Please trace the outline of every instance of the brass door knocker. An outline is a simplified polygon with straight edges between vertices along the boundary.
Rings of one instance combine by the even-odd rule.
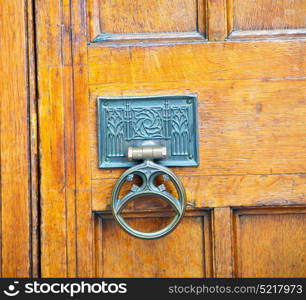
[[[124,230],[135,237],[145,239],[155,239],[163,237],[173,231],[180,221],[184,214],[186,202],[186,195],[184,187],[180,179],[168,168],[157,164],[153,162],[153,159],[160,159],[166,157],[166,147],[152,146],[145,146],[141,147],[128,147],[128,156],[130,160],[144,160],[144,162],[129,169],[123,173],[114,186],[112,194],[112,211],[115,219]],[[121,215],[123,208],[134,199],[143,196],[157,196],[168,202],[175,211],[176,214],[171,223],[159,231],[153,232],[141,232],[133,228],[125,221]],[[164,178],[171,180],[177,190],[178,198],[175,198],[171,193],[167,192],[164,186],[155,186],[154,179],[160,175],[164,175]],[[132,189],[124,196],[120,200],[119,197],[120,189],[126,181],[132,181],[135,175],[138,175],[142,180],[142,186],[133,185]]]

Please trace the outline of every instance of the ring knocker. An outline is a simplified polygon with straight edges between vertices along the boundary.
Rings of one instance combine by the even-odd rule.
[[[135,237],[145,239],[155,239],[160,238],[168,234],[175,229],[183,216],[185,211],[186,199],[186,195],[184,187],[180,179],[168,168],[157,164],[153,162],[153,159],[164,158],[166,155],[166,147],[151,146],[149,147],[129,147],[128,152],[128,156],[130,160],[144,160],[144,162],[129,169],[123,173],[114,186],[112,194],[112,210],[114,218],[125,231]],[[124,219],[121,214],[125,206],[130,202],[136,198],[145,196],[157,196],[168,202],[177,214],[167,226],[160,230],[155,232],[141,232],[131,227]],[[167,179],[171,180],[177,190],[178,198],[176,198],[171,194],[165,190],[164,186],[157,187],[154,182],[154,180],[158,175],[162,175]],[[119,198],[120,189],[126,181],[132,181],[135,175],[139,175],[142,180],[142,186],[133,185],[132,190],[120,199]]]

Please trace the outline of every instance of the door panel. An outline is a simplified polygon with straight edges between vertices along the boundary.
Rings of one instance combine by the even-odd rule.
[[[164,1],[154,0],[150,3],[150,7],[143,0],[135,1],[129,0],[124,2],[120,1],[98,1],[92,0],[99,8],[97,12],[99,13],[99,24],[104,33],[140,33],[163,32],[182,32],[195,31],[197,27],[197,1],[183,0],[168,0]],[[154,10],[149,8],[154,6]]]
[[[285,0],[281,1],[265,0],[234,0],[234,30],[259,30],[282,29],[289,29],[306,28],[306,18],[305,20],[306,8],[304,0]]]
[[[34,58],[33,23],[33,14],[31,1],[12,0],[0,2],[0,34],[1,38],[0,55],[0,97],[1,101],[0,116],[0,234],[0,277],[21,277],[38,276],[37,225],[37,179],[36,116]],[[33,117],[30,123],[29,116]]]
[[[129,83],[119,85],[111,84],[90,86],[90,118],[92,158],[91,162],[93,179],[112,178],[117,178],[122,171],[117,169],[105,170],[97,169],[97,149],[96,118],[96,96],[101,95],[145,95],[197,93],[199,102],[198,109],[199,123],[200,165],[196,168],[173,168],[179,175],[188,176],[191,171],[193,175],[228,175],[288,173],[294,173],[305,172],[303,163],[305,158],[303,150],[305,141],[302,136],[306,127],[304,120],[305,108],[304,102],[305,94],[300,92],[305,84],[304,80],[287,80],[284,87],[283,81],[261,82],[246,80],[226,80],[225,82],[213,81],[185,82],[139,84]],[[289,105],[293,105],[290,114],[287,113]],[[289,140],[295,147],[288,147]],[[163,79],[164,74],[160,73],[159,80]],[[277,144],[277,148],[273,146]]]
[[[121,230],[111,217],[106,215],[99,218],[96,223],[97,234],[95,238],[96,244],[96,252],[100,259],[96,261],[97,272],[96,276],[107,277],[211,277],[212,267],[211,263],[212,253],[210,236],[211,234],[209,214],[204,212],[197,212],[190,215],[186,216],[174,232],[168,236],[160,240],[142,240],[133,238]],[[155,226],[162,225],[164,217],[150,217],[150,213],[148,216],[143,215],[134,217],[132,220],[131,225],[142,231],[147,230],[156,230]],[[110,244],[111,240],[117,241]]]
[[[306,263],[305,258],[305,237],[306,220],[305,209],[287,209],[261,209],[239,210],[235,212],[236,250],[237,250],[236,259],[236,273],[238,277],[274,277],[277,273],[279,277],[293,277],[291,276],[301,277],[305,276]]]
[[[250,38],[255,39],[269,37],[301,37],[305,36],[306,20],[305,16],[306,12],[305,0],[286,0],[282,1],[264,0],[255,1],[251,0],[244,1],[242,0],[233,0],[228,7],[229,14],[228,25],[230,34],[230,38],[237,38],[241,39],[246,38]]]
[[[123,2],[118,0],[114,1],[106,0],[87,0],[89,38],[92,40],[99,38],[107,40],[134,39],[153,38],[160,38],[167,37],[173,38],[183,36],[186,38],[196,36],[199,38],[204,34],[205,18],[206,9],[203,1],[191,0],[152,0],[149,5],[146,1],[140,0],[135,1],[129,0]]]
[[[298,36],[303,35],[304,25],[299,18],[300,10],[294,18],[290,11],[299,8],[299,1],[284,1],[283,12],[276,6],[270,15],[256,6],[257,14],[265,16],[265,24],[257,24],[258,18],[251,19],[252,25],[246,24],[247,9],[242,1],[168,1],[106,1],[98,0],[82,1],[41,1],[37,2],[38,71],[39,75],[40,107],[42,232],[42,276],[107,276],[150,277],[192,276],[196,277],[269,276],[302,276],[304,268],[299,264],[306,252],[303,240],[304,224],[302,218],[304,212],[306,179],[305,172],[305,94],[303,90],[305,83],[305,41],[286,29],[299,28]],[[111,189],[124,169],[98,169],[96,97],[102,96],[173,95],[194,93],[198,96],[200,167],[173,168],[185,184],[188,200],[187,215],[175,231],[163,239],[151,241],[138,240],[124,233],[110,216]],[[146,231],[164,222],[166,208],[149,202],[145,205],[131,205],[126,213],[132,223]],[[290,15],[287,24],[270,19],[278,13]],[[284,247],[286,243],[299,243],[299,248]],[[262,252],[259,256],[254,253],[254,248]],[[273,264],[283,264],[279,267],[267,267]],[[256,239],[256,248],[250,243]],[[276,30],[285,29],[281,34]]]

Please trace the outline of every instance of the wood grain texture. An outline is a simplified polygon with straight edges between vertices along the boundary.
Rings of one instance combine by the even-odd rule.
[[[183,176],[181,178],[186,190],[189,208],[214,207],[222,207],[226,205],[235,207],[240,206],[244,207],[253,206],[261,207],[266,206],[272,206],[305,205],[306,175],[254,175],[232,176]],[[99,211],[110,210],[111,198],[111,192],[116,180],[117,179],[102,179],[93,181],[92,192],[92,210]]]
[[[33,1],[27,1],[27,25],[28,59],[28,79],[29,119],[30,153],[31,185],[30,190],[31,200],[31,247],[31,276],[36,277],[40,277],[40,228],[39,230],[40,222],[39,211],[40,207],[39,198],[39,158],[38,115],[37,78],[35,47],[36,47],[35,34],[35,14]]]
[[[101,32],[112,33],[141,33],[164,32],[180,32],[197,31],[197,0],[153,0],[149,1],[141,0],[128,0],[124,1],[118,0],[98,0]]]
[[[197,0],[197,31],[205,37],[207,36],[207,31],[206,33],[207,25],[207,4],[206,0]]]
[[[37,6],[38,74],[40,101],[40,112],[42,224],[42,276],[127,276],[156,277],[179,276],[236,276],[234,268],[238,266],[237,272],[264,274],[264,266],[258,272],[247,263],[255,260],[252,252],[241,252],[239,239],[233,240],[233,228],[237,238],[239,226],[232,226],[232,208],[253,206],[264,207],[273,229],[282,226],[282,219],[275,219],[270,207],[281,207],[281,212],[287,212],[287,206],[299,206],[296,211],[302,210],[305,205],[305,144],[305,77],[305,40],[222,42],[159,42],[128,41],[124,44],[114,41],[105,43],[87,44],[98,31],[104,31],[96,21],[101,19],[97,10],[101,1],[39,1]],[[199,168],[173,168],[185,184],[188,196],[188,210],[182,224],[169,237],[154,241],[138,241],[124,233],[104,211],[109,209],[111,189],[122,170],[99,170],[97,164],[96,96],[191,94],[197,93],[199,101],[199,123],[201,162]],[[197,18],[210,18],[211,39],[223,40],[232,25],[230,1],[209,1],[211,16],[198,14]],[[142,24],[148,2],[135,1],[131,14],[121,13],[121,19],[107,25],[125,32],[147,30],[154,31],[162,22]],[[150,206],[137,203],[128,213],[132,223],[146,230],[161,224],[165,213],[163,206],[154,211]],[[247,221],[243,222],[242,242],[248,246],[248,233],[255,235]],[[286,234],[278,230],[275,238],[289,240],[289,226],[285,225]],[[198,215],[206,208],[214,211],[211,229],[209,214]],[[273,269],[275,276],[282,270],[296,272],[285,263],[283,269]],[[124,17],[135,27],[119,28],[124,22]],[[111,1],[118,6],[121,2],[119,11],[127,5],[121,1]],[[278,255],[267,246],[268,257]],[[155,2],[168,7],[170,0]],[[235,265],[233,253],[239,253]],[[300,231],[295,241],[302,241]],[[292,225],[297,229],[300,220]],[[181,26],[187,19],[175,25]],[[114,12],[103,10],[109,15]],[[131,23],[132,16],[136,21]],[[210,250],[213,243],[214,251]]]
[[[91,205],[91,181],[88,137],[90,133],[88,124],[89,118],[88,86],[87,49],[88,34],[86,21],[86,8],[85,1],[72,1],[71,6],[73,19],[74,29],[72,33],[72,38],[74,67],[73,71],[74,89],[75,136],[75,149],[76,181],[76,214],[77,270],[77,277],[90,277],[94,276],[94,250],[93,246],[94,234],[94,218]]]
[[[205,252],[211,252],[211,248],[205,248],[204,237],[210,233],[204,230],[203,222],[209,222],[209,215],[202,217],[186,217],[181,223],[175,231],[166,237],[158,240],[142,240],[134,238],[126,233],[111,219],[103,219],[101,223],[98,223],[99,229],[98,234],[101,234],[100,239],[96,237],[96,243],[99,243],[98,251],[103,253],[102,260],[97,268],[99,273],[95,276],[102,277],[205,277],[206,269],[204,256]],[[162,225],[164,218],[157,218],[147,217],[145,218],[136,218],[131,221],[131,225],[140,227],[143,230],[155,230],[157,226]]]
[[[234,18],[234,30],[263,30],[267,29],[271,30],[278,29],[287,29],[306,28],[306,5],[304,0],[283,0],[279,1],[271,0],[233,0],[234,4],[233,6],[234,10],[233,14]]]
[[[87,1],[87,9],[86,7],[87,15],[88,32],[89,38],[90,40],[94,40],[94,39],[97,35],[101,33],[100,18],[99,8],[100,4],[100,0],[91,0]]]
[[[64,110],[65,114],[64,119],[65,125],[64,129],[65,133],[65,175],[66,189],[65,193],[66,203],[66,229],[67,233],[66,237],[67,249],[67,277],[76,277],[77,273],[76,232],[76,193],[75,189],[76,185],[75,156],[75,107],[74,80],[72,71],[74,59],[72,51],[71,20],[71,2],[66,0],[62,2],[62,19],[63,29],[62,33],[63,55],[62,64],[63,62],[63,84],[65,88],[63,96],[64,98]]]
[[[305,277],[306,273],[306,247],[305,238],[306,220],[305,209],[269,210],[258,210],[240,211],[236,212],[235,223],[237,250],[236,259],[236,277]]]
[[[213,233],[214,241],[213,239],[214,263],[214,277],[221,278],[231,278],[233,275],[233,258],[232,247],[233,249],[232,240],[232,210],[228,207],[224,207],[222,208],[215,208],[213,212]]]
[[[179,176],[218,175],[252,175],[290,173],[305,173],[306,142],[304,133],[306,129],[305,118],[305,79],[291,80],[231,80],[184,82],[176,82],[148,84],[96,85],[91,87],[90,128],[92,178],[118,178],[122,171],[117,169],[103,170],[97,168],[96,109],[96,96],[134,95],[187,94],[194,93],[198,94],[200,158],[200,166],[196,168],[172,168]]]
[[[30,277],[32,272],[31,249],[31,212],[30,207],[31,203],[30,186],[30,150],[28,114],[28,100],[30,96],[28,88],[29,80],[28,50],[27,39],[28,32],[27,1],[0,1],[0,33],[1,37],[0,58],[0,82],[1,104],[0,117],[1,121],[0,132],[1,198],[1,277]]]
[[[225,40],[228,34],[228,13],[227,0],[207,0],[207,35],[209,40],[214,41],[220,41]]]
[[[38,54],[38,86],[41,96],[39,105],[40,127],[41,182],[42,232],[41,236],[42,258],[42,277],[72,277],[79,276],[86,277],[93,276],[93,250],[92,246],[93,224],[90,196],[91,185],[86,150],[88,131],[86,131],[87,114],[88,110],[84,98],[87,92],[86,46],[87,40],[85,2],[81,1],[71,2],[67,0],[55,4],[51,1],[38,1],[37,6],[38,15],[37,20],[37,35],[39,43]],[[74,25],[72,32],[71,21]]]
[[[36,5],[37,15],[37,40],[40,41],[37,53],[38,67],[38,87],[40,95],[39,109],[41,176],[41,260],[43,277],[57,277],[76,276],[75,266],[76,262],[75,253],[74,219],[75,205],[75,187],[74,134],[73,109],[71,44],[70,19],[70,2],[37,1]]]
[[[306,29],[304,28],[302,29],[288,29],[266,30],[250,30],[246,31],[238,30],[231,33],[228,38],[230,40],[235,40],[266,39],[283,39],[288,38],[286,39],[293,38],[305,38],[306,34]]]
[[[305,77],[306,63],[304,53],[306,44],[304,40],[296,41],[274,42],[268,41],[242,42],[181,44],[172,46],[128,47],[102,47],[92,46],[88,48],[89,78],[90,84],[147,83],[184,82],[210,80],[228,80],[265,79],[295,77]]]

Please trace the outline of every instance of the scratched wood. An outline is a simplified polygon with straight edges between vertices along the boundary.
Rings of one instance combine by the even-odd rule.
[[[38,130],[38,117],[37,82],[36,78],[37,74],[36,65],[35,46],[36,48],[35,39],[35,24],[34,3],[31,1],[27,1],[27,35],[28,57],[28,90],[29,108],[28,106],[29,116],[30,154],[31,177],[30,175],[31,191],[30,190],[31,199],[31,246],[30,244],[31,252],[31,276],[35,277],[39,277],[40,273],[40,255],[39,240],[40,234],[39,225],[39,153]]]
[[[231,206],[235,207],[240,206],[246,207],[251,206],[272,206],[305,205],[305,198],[306,178],[306,174],[294,175],[289,175],[283,174],[281,175],[250,175],[228,176],[182,176],[181,178],[186,190],[189,208],[214,207],[218,207]],[[109,210],[111,202],[111,191],[117,179],[101,179],[93,181],[92,192],[93,209],[97,211]],[[147,209],[152,208],[156,206],[156,201],[146,204]],[[128,191],[128,188],[121,193]]]
[[[214,277],[221,278],[229,278],[233,277],[233,262],[234,262],[232,250],[233,250],[232,241],[232,222],[233,224],[232,215],[232,210],[228,207],[223,207],[221,208],[215,208],[213,214],[213,222],[214,250]]]
[[[226,3],[230,1],[224,0],[207,0],[207,35],[209,40],[216,41],[221,41],[225,39],[227,37],[229,29],[228,26],[228,3]]]
[[[97,248],[97,252],[103,252],[103,257],[97,269],[97,277],[201,277],[206,277],[210,276],[207,264],[212,263],[203,261],[203,253],[207,252],[211,252],[211,248],[204,243],[205,236],[210,234],[208,227],[204,227],[203,223],[207,222],[209,227],[209,218],[207,214],[205,217],[195,216],[186,217],[172,234],[159,240],[155,240],[147,241],[133,238],[122,230],[112,219],[102,219],[102,223],[97,234],[102,237],[96,238]],[[165,217],[156,218],[157,217],[150,217],[146,218],[136,218],[131,220],[131,224],[138,227],[141,230],[155,230],[160,226],[165,226],[164,221]],[[186,240],[192,240],[192,243],[186,243]]]
[[[306,273],[306,265],[305,261],[306,255],[305,231],[306,225],[305,207],[304,209],[293,209],[281,210],[277,209],[238,210],[235,214],[236,271],[236,277],[305,277]]]
[[[234,30],[260,30],[267,29],[271,30],[278,29],[287,29],[306,28],[306,5],[304,0],[284,0],[280,1],[266,0],[234,0],[234,10],[233,14],[234,18]]]
[[[196,31],[197,19],[197,0],[166,0],[162,1],[158,0],[152,0],[148,3],[142,0],[128,0],[124,1],[116,0],[99,0],[100,27],[103,32],[112,33],[132,33],[167,32],[173,32]]]
[[[73,152],[74,147],[73,136],[73,106],[72,89],[73,85],[72,76],[70,39],[70,7],[68,2],[64,1],[62,6],[59,2],[49,1],[39,1],[36,3],[37,13],[36,21],[37,27],[37,38],[40,42],[37,53],[38,73],[38,87],[40,96],[39,113],[41,184],[41,199],[41,276],[46,277],[58,277],[75,276],[75,227],[74,214],[75,210],[74,189],[75,180],[74,167],[75,166]]]
[[[284,79],[276,80],[222,80],[218,81],[178,82],[142,84],[123,84],[95,85],[91,87],[91,113],[90,117],[91,135],[92,178],[117,178],[122,171],[114,169],[106,170],[101,170],[97,168],[96,109],[96,96],[133,95],[184,94],[196,93],[198,95],[200,160],[200,166],[196,168],[173,168],[180,176],[217,175],[270,174],[289,173],[300,173],[305,172],[306,162],[306,142],[304,137],[305,127],[305,79],[288,80]]]
[[[161,40],[166,40],[170,38],[170,40],[201,39],[206,35],[206,0],[196,1],[198,0],[154,0],[149,2],[141,0],[133,1],[129,0],[124,2],[120,1],[98,0],[89,0],[87,3],[87,12],[88,32],[90,40],[94,40],[99,35],[104,33],[106,40],[136,40],[148,39]]]
[[[31,197],[30,150],[29,146],[32,142],[29,135],[28,110],[28,105],[33,104],[33,95],[27,86],[33,86],[33,65],[28,65],[28,60],[32,58],[33,48],[28,49],[28,38],[33,32],[30,26],[31,21],[27,19],[27,1],[12,1],[0,1],[0,33],[1,37],[0,58],[0,88],[1,92],[0,129],[0,152],[1,204],[1,272],[2,277],[26,277],[34,275],[36,266],[33,267],[31,243],[30,245],[32,231],[31,224]]]
[[[76,185],[77,189],[76,196],[76,229],[78,233],[77,240],[77,275],[81,277],[90,277],[94,276],[94,251],[93,247],[94,233],[94,218],[92,210],[91,195],[91,181],[88,137],[90,133],[90,129],[88,125],[89,117],[88,87],[87,84],[88,79],[87,56],[87,40],[86,13],[84,13],[84,2],[80,1],[72,1],[71,5],[73,16],[73,21],[74,27],[72,43],[73,47],[74,66],[74,93],[75,125],[75,132],[76,176]]]
[[[306,167],[305,112],[305,41],[301,39],[281,40],[206,42],[201,41],[149,42],[141,39],[133,42],[112,41],[104,43],[89,43],[98,34],[105,31],[127,33],[194,30],[197,17],[208,21],[196,30],[207,33],[210,40],[224,40],[233,28],[234,9],[232,1],[197,1],[198,16],[194,18],[195,5],[186,6],[187,1],[156,1],[161,9],[170,8],[165,14],[158,14],[155,24],[145,17],[150,5],[148,1],[112,1],[114,9],[110,11],[110,1],[66,1],[38,0],[36,4],[37,14],[37,50],[39,106],[41,186],[41,255],[42,275],[46,277],[67,276],[126,276],[130,277],[207,276],[293,276],[303,274],[297,262],[301,260],[304,247],[284,249],[284,245],[290,242],[302,244],[301,218],[305,203]],[[199,102],[200,167],[194,168],[172,168],[183,180],[188,195],[188,212],[181,225],[169,237],[154,241],[143,241],[134,239],[121,230],[109,214],[111,191],[116,180],[123,170],[99,170],[97,164],[96,96],[186,94],[197,93]],[[162,225],[168,208],[149,199],[146,203],[135,202],[126,213],[132,223],[145,231]],[[257,241],[256,248],[264,253],[258,259],[252,251],[252,241]],[[256,217],[257,211],[254,207],[265,212],[264,216]],[[267,269],[274,261],[282,266]],[[179,14],[189,16],[174,22]],[[174,9],[172,17],[163,18]],[[187,252],[188,256],[181,256],[180,252]],[[125,10],[126,3],[132,4]]]
[[[305,50],[305,40],[272,43],[268,41],[258,41],[250,43],[242,42],[211,43],[184,44],[175,46],[127,47],[104,47],[92,46],[88,48],[89,54],[89,84],[150,83],[178,82],[212,80],[265,79],[295,77],[305,77],[305,60],[302,54]],[[105,57],[109,59],[101,59]]]

